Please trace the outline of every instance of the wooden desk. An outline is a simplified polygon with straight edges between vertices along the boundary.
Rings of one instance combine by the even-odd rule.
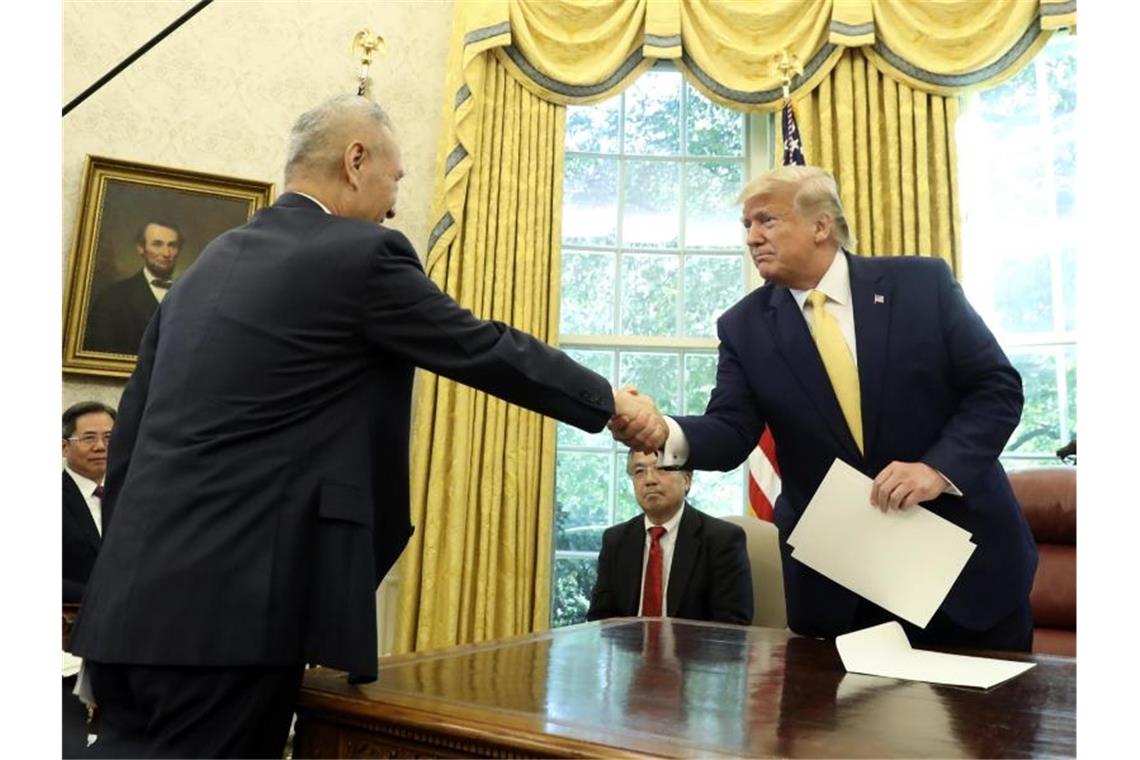
[[[1051,656],[1009,656],[1037,662],[1038,667],[987,692],[846,674],[832,642],[797,637],[785,631],[665,619],[644,620],[627,618],[575,626],[515,639],[424,654],[381,659],[378,682],[352,687],[341,672],[320,668],[307,672],[299,700],[296,757],[499,756],[585,756],[984,757],[1075,756],[1075,659]]]

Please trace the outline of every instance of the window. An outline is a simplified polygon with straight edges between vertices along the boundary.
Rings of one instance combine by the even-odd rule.
[[[574,358],[609,379],[617,387],[632,384],[653,397],[666,414],[702,413],[714,382],[716,362],[715,320],[754,284],[743,243],[736,196],[749,175],[749,162],[767,160],[753,147],[767,142],[743,114],[711,103],[687,83],[675,68],[658,66],[620,95],[595,106],[567,109],[561,278],[561,347]],[[625,468],[626,447],[614,443],[607,431],[593,435],[559,424],[557,446],[553,626],[583,621],[596,575],[596,562],[604,529],[639,513]],[[695,473],[690,499],[698,508],[713,514],[741,514],[746,507],[746,470],[742,467],[730,473]]]
[[[1056,450],[1069,442],[1076,432],[1076,393],[1077,367],[1075,173],[1076,165],[1076,39],[1067,34],[1056,34],[1031,64],[1002,86],[968,97],[957,129],[963,223],[963,286],[971,302],[994,332],[1024,381],[1025,405],[1021,421],[1002,458],[1006,468],[1057,464]]]

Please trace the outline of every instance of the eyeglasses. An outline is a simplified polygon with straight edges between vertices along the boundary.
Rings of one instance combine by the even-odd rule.
[[[93,446],[100,441],[105,445],[109,445],[112,433],[97,434],[91,433],[78,437],[68,437],[66,440],[79,443],[84,446],[89,447]]]

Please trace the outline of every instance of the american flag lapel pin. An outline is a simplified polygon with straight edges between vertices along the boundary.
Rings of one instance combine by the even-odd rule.
[[[885,300],[884,296],[880,294],[873,294],[873,304],[884,304]]]

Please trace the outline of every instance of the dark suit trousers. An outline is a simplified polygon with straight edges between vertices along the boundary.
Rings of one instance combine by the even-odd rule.
[[[85,665],[98,711],[98,738],[91,748],[91,756],[104,758],[169,757],[191,758],[206,757],[282,758],[303,671],[303,665],[279,667],[171,667],[103,664],[87,660]]]
[[[965,628],[953,622],[940,609],[932,618],[924,630],[897,617],[866,600],[860,600],[852,630],[858,630],[893,620],[900,622],[912,646],[921,647],[926,645],[1009,651],[1031,652],[1033,633],[1032,611],[1028,600],[989,628],[981,631]]]

